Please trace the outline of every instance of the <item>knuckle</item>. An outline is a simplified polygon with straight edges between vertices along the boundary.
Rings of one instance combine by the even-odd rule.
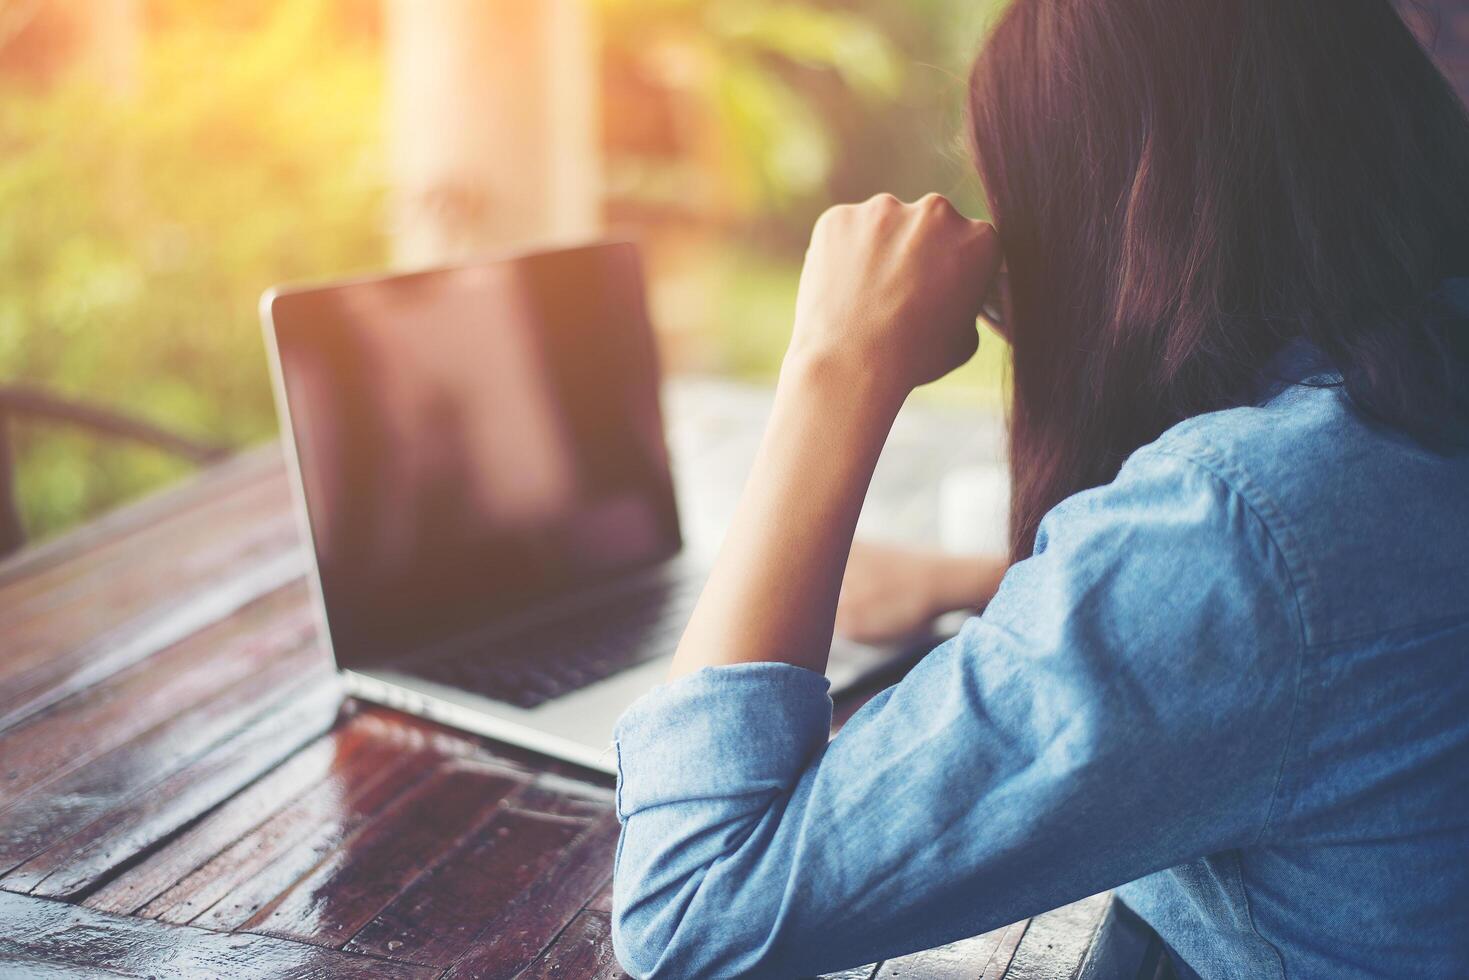
[[[818,216],[815,226],[819,229],[830,225],[835,222],[839,221],[850,208],[846,205],[835,205],[827,208]]]
[[[945,196],[937,193],[930,193],[921,198],[918,203],[919,210],[925,219],[931,222],[938,222],[951,223],[956,219],[961,217],[959,213]]]

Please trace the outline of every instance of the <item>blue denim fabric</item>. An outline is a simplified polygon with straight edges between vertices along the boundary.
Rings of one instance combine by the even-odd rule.
[[[800,976],[852,966],[970,936],[1114,886],[1192,970],[1204,977],[1469,977],[1469,456],[1441,457],[1362,421],[1337,388],[1283,383],[1260,404],[1192,418],[1133,455],[1112,484],[1068,498],[1044,519],[1033,556],[1012,568],[989,607],[827,740],[831,706],[824,677],[783,664],[710,668],[652,691],[625,713],[617,728],[621,833],[614,892],[614,946],[635,977]],[[1304,380],[1311,367],[1297,358],[1284,376]]]

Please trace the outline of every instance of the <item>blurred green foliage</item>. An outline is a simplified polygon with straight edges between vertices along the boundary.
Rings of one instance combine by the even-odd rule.
[[[597,0],[605,45],[617,56],[641,62],[645,72],[683,89],[714,130],[721,181],[712,208],[727,204],[744,224],[743,231],[790,249],[804,245],[813,218],[832,201],[859,199],[884,190],[909,198],[938,189],[975,217],[985,216],[984,202],[963,137],[967,66],[991,21],[1009,0],[841,0]]]
[[[76,73],[29,84],[12,75],[0,81],[0,379],[20,379],[144,417],[180,432],[236,447],[271,436],[275,426],[256,313],[257,296],[270,283],[381,267],[389,260],[384,230],[383,71],[380,0],[295,0],[241,5],[182,0],[149,0],[135,92],[120,98]],[[828,204],[886,190],[912,197],[933,189],[951,194],[971,215],[983,214],[982,199],[961,141],[965,66],[997,0],[849,0],[596,0],[603,46],[626,60],[657,58],[662,79],[677,88],[715,140],[717,192],[706,201],[716,247],[708,264],[718,368],[747,377],[771,377],[784,347],[800,258],[812,219]],[[21,509],[32,537],[41,537],[182,474],[185,466],[152,450],[102,442],[55,425],[14,423]],[[996,400],[1002,348],[990,341],[974,364],[940,386],[939,396]],[[670,183],[681,200],[700,196]]]
[[[187,5],[149,28],[135,98],[114,98],[78,74],[40,87],[11,83],[0,91],[0,375],[30,381],[217,442],[238,446],[268,436],[275,428],[255,306],[263,287],[276,281],[378,266],[387,254],[380,228],[380,55],[371,38],[344,38],[335,30],[337,7],[322,0],[266,4],[254,18],[213,15],[201,4]],[[21,422],[15,426],[20,502],[31,536],[41,536],[183,472],[183,465],[149,450],[107,443],[53,425]]]

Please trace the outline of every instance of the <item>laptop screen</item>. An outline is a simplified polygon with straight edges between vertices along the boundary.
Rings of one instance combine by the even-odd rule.
[[[630,244],[607,244],[487,264],[283,293],[271,300],[270,318],[334,651],[343,667],[380,662],[495,623],[543,598],[669,558],[680,549],[679,531],[658,403],[658,370],[636,251]]]

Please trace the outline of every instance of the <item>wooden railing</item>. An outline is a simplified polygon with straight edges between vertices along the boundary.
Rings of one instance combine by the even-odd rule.
[[[13,420],[23,418],[86,429],[103,438],[131,441],[180,457],[198,465],[206,465],[223,459],[231,452],[227,448],[174,433],[153,424],[104,407],[62,397],[32,385],[17,384],[0,387],[0,558],[17,550],[25,543],[24,523],[18,507],[9,428]]]

